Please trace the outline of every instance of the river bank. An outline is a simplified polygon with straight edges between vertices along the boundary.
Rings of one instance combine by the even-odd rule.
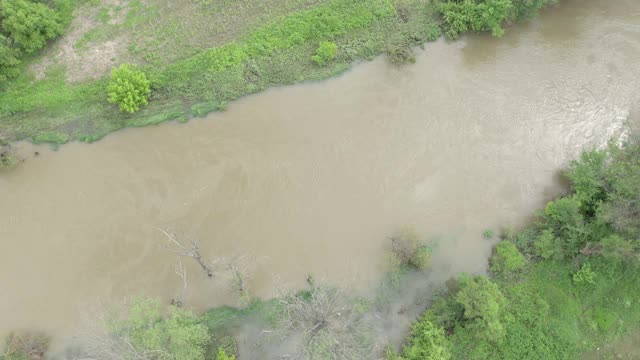
[[[66,35],[23,65],[21,75],[6,84],[0,93],[0,141],[9,142],[28,138],[34,142],[63,143],[73,140],[92,142],[113,131],[123,128],[149,125],[171,120],[183,121],[225,108],[228,102],[270,87],[332,77],[350,68],[354,62],[371,59],[384,52],[401,62],[413,59],[411,48],[439,38],[449,27],[442,18],[439,1],[407,0],[354,1],[350,0],[314,1],[274,0],[259,4],[249,1],[215,3],[204,1],[186,2],[177,7],[170,1],[141,1],[94,3],[77,1],[76,18]],[[106,93],[107,76],[111,66],[125,62],[139,64],[152,81],[151,103],[135,114],[121,114],[114,105],[108,103]],[[545,0],[525,5],[513,5],[515,13],[501,22],[529,18],[539,8],[550,2]],[[318,46],[323,40],[336,44],[337,54],[321,64],[315,63],[313,57]],[[521,13],[526,5],[531,13]],[[476,32],[487,29],[475,26]]]
[[[601,146],[620,133],[636,98],[640,79],[638,35],[634,14],[635,3],[602,1],[583,8],[560,7],[527,24],[514,27],[503,37],[475,36],[453,43],[433,42],[430,51],[418,51],[415,65],[397,69],[380,57],[330,81],[272,89],[237,101],[228,110],[188,124],[168,123],[144,129],[128,129],[94,144],[70,143],[56,151],[26,143],[15,145],[20,155],[30,159],[0,177],[2,237],[0,256],[0,282],[13,288],[0,305],[1,332],[30,327],[69,333],[86,305],[102,298],[107,303],[134,295],[172,299],[183,285],[174,272],[175,257],[164,249],[165,241],[158,228],[167,228],[200,241],[204,256],[229,257],[249,253],[259,259],[249,285],[256,297],[273,296],[273,274],[293,286],[303,286],[305,274],[337,281],[352,273],[363,284],[381,277],[388,237],[398,226],[413,225],[428,237],[448,237],[436,256],[444,272],[482,272],[491,246],[477,236],[487,229],[526,223],[531,214],[565,189],[555,173],[585,148]],[[185,302],[199,311],[232,301],[225,291],[200,276],[191,276]],[[574,21],[565,21],[569,13],[578,15]],[[28,261],[14,254],[28,254]]]

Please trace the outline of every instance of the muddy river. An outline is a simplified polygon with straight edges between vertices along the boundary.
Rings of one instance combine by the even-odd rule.
[[[601,145],[623,131],[626,118],[640,99],[640,5],[637,0],[569,0],[530,23],[511,28],[502,39],[474,35],[452,43],[438,41],[419,51],[417,64],[396,69],[381,58],[354,67],[352,71],[332,80],[273,89],[232,103],[227,111],[184,124],[172,123],[115,133],[94,144],[70,143],[55,151],[46,146],[16,145],[26,161],[14,171],[0,174],[0,333],[19,327],[71,333],[93,304],[119,302],[126,296],[147,295],[169,299],[181,292],[182,280],[173,272],[177,257],[164,248],[166,241],[159,229],[169,229],[185,239],[198,239],[205,257],[243,257],[249,272],[250,289],[253,295],[270,296],[275,283],[297,285],[310,273],[317,278],[365,283],[383,273],[390,234],[400,226],[411,225],[438,242],[434,265],[443,272],[484,271],[491,244],[481,237],[484,230],[524,224],[543,203],[564,190],[557,171],[584,148]],[[189,281],[184,296],[186,303],[198,309],[235,301],[223,279],[210,280],[185,259]]]

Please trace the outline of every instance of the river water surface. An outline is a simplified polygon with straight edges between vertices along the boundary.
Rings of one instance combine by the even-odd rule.
[[[182,282],[174,272],[176,257],[162,247],[166,242],[159,228],[170,229],[185,239],[198,239],[204,254],[211,257],[244,255],[254,264],[249,270],[252,293],[262,296],[271,296],[274,281],[300,285],[307,274],[335,281],[351,278],[365,283],[383,273],[390,234],[400,226],[411,225],[430,237],[440,238],[435,266],[448,272],[484,270],[491,243],[482,238],[482,230],[522,224],[546,201],[564,190],[557,172],[583,149],[604,144],[610,137],[620,135],[631,108],[640,101],[640,3],[636,0],[567,0],[532,22],[511,28],[502,39],[476,35],[451,43],[439,41],[418,52],[417,64],[395,69],[382,58],[358,66],[341,77],[321,82],[274,89],[234,102],[227,111],[185,124],[172,123],[115,133],[94,144],[71,143],[54,152],[47,147],[17,144],[26,161],[15,170],[0,176],[0,333],[21,327],[71,333],[89,304],[121,301],[124,296],[145,295],[170,299],[180,292]],[[219,279],[209,280],[188,260],[187,303],[200,309],[234,300]]]

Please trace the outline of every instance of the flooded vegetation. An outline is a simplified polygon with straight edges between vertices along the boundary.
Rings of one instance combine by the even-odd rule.
[[[558,229],[537,227],[525,244],[519,229],[529,226],[546,203],[570,191],[570,199],[588,196],[561,173],[584,151],[606,148],[609,139],[628,139],[638,118],[633,111],[640,102],[640,7],[635,0],[566,0],[529,22],[513,26],[500,39],[484,34],[465,35],[455,41],[440,39],[421,48],[388,47],[385,55],[354,67],[340,77],[267,90],[231,103],[226,110],[184,123],[167,122],[157,126],[122,130],[92,144],[72,142],[57,148],[18,141],[0,149],[0,335],[7,335],[6,360],[11,348],[34,359],[55,353],[61,359],[82,359],[87,350],[97,359],[226,359],[237,353],[238,359],[322,358],[455,359],[509,358],[514,353],[488,351],[498,338],[512,344],[513,317],[521,316],[506,305],[492,317],[483,318],[491,328],[486,338],[477,339],[471,329],[479,325],[457,313],[443,321],[438,312],[472,303],[475,292],[500,305],[542,291],[541,302],[521,304],[538,315],[531,320],[540,327],[560,311],[575,316],[581,343],[548,352],[561,360],[600,346],[615,357],[609,341],[629,330],[618,322],[626,310],[633,320],[639,305],[622,292],[616,309],[596,295],[585,300],[566,299],[596,289],[598,294],[617,291],[615,287],[589,287],[590,282],[617,279],[636,290],[636,278],[623,280],[628,269],[611,271],[597,258],[603,248],[594,240],[571,249],[557,249],[551,240],[534,244],[546,230],[556,231],[554,239],[569,236]],[[596,200],[610,199],[608,189],[589,196],[590,208],[579,208],[584,226],[601,221],[612,226],[611,234],[622,234],[614,218],[600,218]],[[406,338],[415,319],[434,344],[445,344],[437,355],[425,353],[416,335]],[[332,45],[326,42],[322,51],[313,49],[318,61],[331,61]],[[638,337],[630,335],[619,341],[624,356],[633,356],[628,344]],[[462,273],[493,275],[493,279],[468,275],[446,285],[445,281]],[[558,275],[554,289],[539,287],[541,280]],[[527,287],[521,292],[512,289],[514,272]],[[421,316],[435,295],[441,306]],[[172,335],[173,323],[187,325],[188,331]],[[140,353],[143,343],[165,355]],[[83,351],[69,347],[80,333]],[[468,344],[482,343],[484,353]],[[546,261],[557,261],[551,271]]]

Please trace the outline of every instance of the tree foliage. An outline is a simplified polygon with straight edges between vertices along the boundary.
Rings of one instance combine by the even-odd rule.
[[[526,265],[526,261],[523,255],[513,243],[509,241],[501,241],[495,248],[494,253],[491,259],[491,269],[493,273],[502,275],[515,272],[521,269]]]
[[[410,339],[407,345],[403,347],[401,355],[397,355],[391,351],[387,351],[387,360],[448,360],[452,358],[449,341],[446,337],[444,329],[438,326],[431,320],[428,314],[419,319],[413,326]]]
[[[498,286],[485,276],[474,276],[462,275],[459,280],[459,291],[454,297],[456,302],[462,305],[464,320],[462,326],[472,329],[479,338],[493,342],[499,342],[505,334],[505,329],[502,320],[504,307],[506,303],[505,299]]]
[[[447,36],[454,39],[466,32],[482,32],[489,31],[495,36],[502,36],[504,33],[504,24],[512,21],[529,19],[535,15],[538,10],[550,4],[556,3],[558,0],[447,0],[441,3],[440,12],[444,21],[445,32]]]
[[[109,102],[118,104],[120,111],[132,113],[138,111],[142,105],[148,104],[148,99],[150,92],[150,82],[142,71],[128,64],[124,64],[117,68],[113,69],[110,81],[108,87],[108,98]]]
[[[21,54],[19,49],[14,47],[10,39],[0,34],[0,83],[2,83],[9,79],[14,77],[18,75],[19,71],[18,67],[21,62],[20,57]]]
[[[494,36],[502,36],[504,33],[503,24],[508,18],[512,11],[512,0],[463,0],[461,1],[448,1],[441,6],[441,12],[446,25],[446,34],[451,38],[456,38],[461,34],[467,32],[478,32],[491,31]]]
[[[58,13],[44,4],[39,2],[24,0],[3,0],[0,4],[0,13],[2,17],[2,28],[25,52],[30,53],[40,49],[45,45],[47,41],[54,38],[62,33],[63,27],[62,21]]]

